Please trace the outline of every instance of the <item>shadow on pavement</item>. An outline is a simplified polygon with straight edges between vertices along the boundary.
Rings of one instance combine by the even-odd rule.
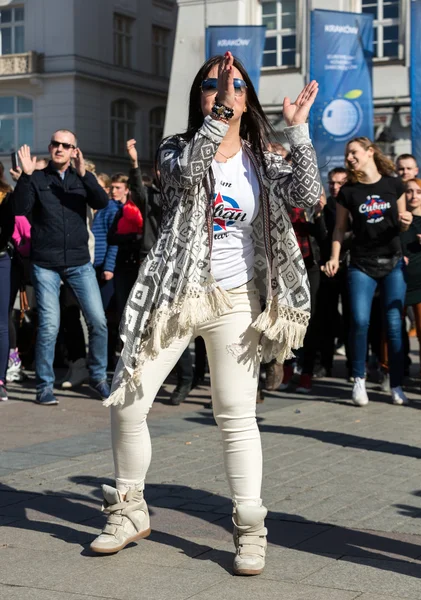
[[[319,441],[343,447],[355,448],[415,458],[421,458],[421,447],[414,446],[377,439],[369,438],[335,431],[317,430],[288,426],[269,425],[265,423],[265,417],[258,417],[259,429],[262,432],[276,433],[315,439]],[[216,426],[213,416],[203,413],[203,417],[186,417],[185,420],[199,424]]]
[[[376,560],[375,568],[421,578],[421,570],[412,561],[421,557],[421,545],[399,539],[399,534],[364,531],[337,526],[329,523],[310,521],[303,517],[280,512],[269,512],[267,519],[268,541],[274,545],[316,555],[332,555],[345,561],[353,562],[357,559]],[[36,495],[32,493],[19,492],[5,485],[0,485],[2,495],[21,496],[24,500],[0,507],[0,517],[14,516],[15,521],[9,523],[8,527],[38,531],[83,547],[82,556],[95,556],[90,552],[86,533],[79,532],[72,524],[88,525],[98,527],[98,533],[105,520],[99,511],[100,484],[106,483],[113,485],[112,480],[103,480],[90,476],[77,476],[69,478],[72,482],[92,488],[91,494],[86,495],[63,491]],[[185,555],[195,559],[213,561],[229,572],[233,554],[229,552],[214,550],[211,546],[200,544],[173,534],[155,529],[159,523],[155,508],[166,508],[201,519],[211,526],[219,527],[231,534],[230,498],[212,494],[207,491],[181,485],[155,484],[146,487],[145,496],[151,511],[153,533],[149,539],[181,550]],[[27,518],[27,508],[41,513],[53,520],[31,520]],[[403,510],[402,514],[409,517],[419,516],[420,510],[415,507],[397,505]],[[413,496],[421,497],[421,490],[415,490]],[[69,525],[56,522],[67,521]]]

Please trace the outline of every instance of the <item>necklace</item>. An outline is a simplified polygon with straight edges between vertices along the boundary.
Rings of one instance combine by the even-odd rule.
[[[222,156],[228,160],[229,160],[235,156],[241,149],[241,145],[240,148],[235,152],[232,155],[228,156],[223,153],[218,149],[217,153],[221,154]]]

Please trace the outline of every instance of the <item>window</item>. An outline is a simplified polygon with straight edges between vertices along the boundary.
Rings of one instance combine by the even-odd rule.
[[[266,38],[263,59],[263,67],[295,67],[297,58],[296,51],[296,16],[297,4],[296,0],[282,0],[268,1],[264,0],[262,3],[262,24],[266,26]]]
[[[132,40],[131,30],[132,30],[133,19],[129,17],[115,13],[114,16],[114,64],[118,66],[130,68],[131,66]]]
[[[115,155],[124,155],[126,152],[126,141],[135,137],[135,130],[136,108],[134,104],[125,100],[117,100],[111,104],[111,152]]]
[[[7,153],[16,150],[24,144],[33,147],[33,103],[31,99],[19,96],[5,96],[0,98],[0,153]]]
[[[6,55],[24,53],[24,10],[23,6],[18,8],[14,8],[0,9],[0,55]]]
[[[374,36],[374,57],[381,59],[395,59],[400,58],[399,35],[400,0],[362,0],[362,13],[373,14]]]
[[[158,107],[150,110],[149,133],[149,156],[152,161],[155,158],[156,152],[161,141],[163,136],[163,132],[165,119],[165,107]]]
[[[152,26],[152,66],[154,74],[161,76],[168,77],[169,75],[169,47],[170,31],[166,29],[156,26]]]

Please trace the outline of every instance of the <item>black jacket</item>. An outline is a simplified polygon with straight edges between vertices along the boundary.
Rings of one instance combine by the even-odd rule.
[[[81,178],[73,168],[69,166],[63,181],[51,163],[44,169],[35,172],[30,176],[23,173],[20,177],[13,193],[14,215],[27,215],[32,212],[31,247],[31,258],[34,263],[44,268],[74,267],[88,263],[90,259],[88,247],[87,214],[87,205],[94,209],[104,208],[108,203],[108,196],[98,183],[94,175],[88,172]]]
[[[336,199],[329,196],[326,204],[323,210],[323,216],[326,224],[327,232],[326,239],[322,248],[322,262],[323,264],[329,260],[331,255],[332,238],[336,223]],[[352,242],[352,226],[350,218],[348,224],[348,230],[345,234],[341,247],[339,263],[346,264]]]
[[[144,221],[144,226],[141,250],[141,261],[145,258],[154,245],[157,239],[161,224],[162,214],[160,190],[153,186],[146,188],[147,192],[146,200],[144,206],[140,206]]]
[[[143,218],[143,234],[140,243],[140,259],[142,262],[156,242],[161,224],[161,216],[162,212],[160,198],[160,191],[154,186],[145,186],[142,181],[140,169],[135,169],[131,168],[129,175],[129,184],[132,194],[132,199],[139,208]]]

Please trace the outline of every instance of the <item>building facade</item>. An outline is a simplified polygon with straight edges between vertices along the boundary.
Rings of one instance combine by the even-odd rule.
[[[375,53],[373,71],[374,127],[375,137],[386,153],[393,157],[403,152],[411,152],[409,72],[410,44],[409,32],[410,0],[297,0],[178,0],[179,11],[171,85],[171,102],[168,108],[165,132],[170,133],[184,128],[187,116],[186,108],[186,94],[194,74],[204,59],[204,33],[207,25],[261,24],[266,24],[266,39],[259,91],[260,101],[282,140],[282,106],[284,95],[294,99],[308,80],[309,60],[309,31],[310,11],[314,9],[338,10],[371,13],[374,18],[374,39]],[[187,55],[189,84],[186,79],[182,92],[173,86],[173,78],[179,79],[179,66]]]
[[[96,163],[97,171],[113,172],[127,169],[125,141],[135,137],[143,168],[148,169],[152,167],[156,147],[162,136],[170,75],[177,7],[175,0],[68,0],[62,3],[55,0],[0,0],[0,159],[6,167],[10,167],[10,152],[24,143],[29,144],[37,157],[46,156],[51,133],[60,128],[70,129],[77,134],[79,145],[85,156]]]

